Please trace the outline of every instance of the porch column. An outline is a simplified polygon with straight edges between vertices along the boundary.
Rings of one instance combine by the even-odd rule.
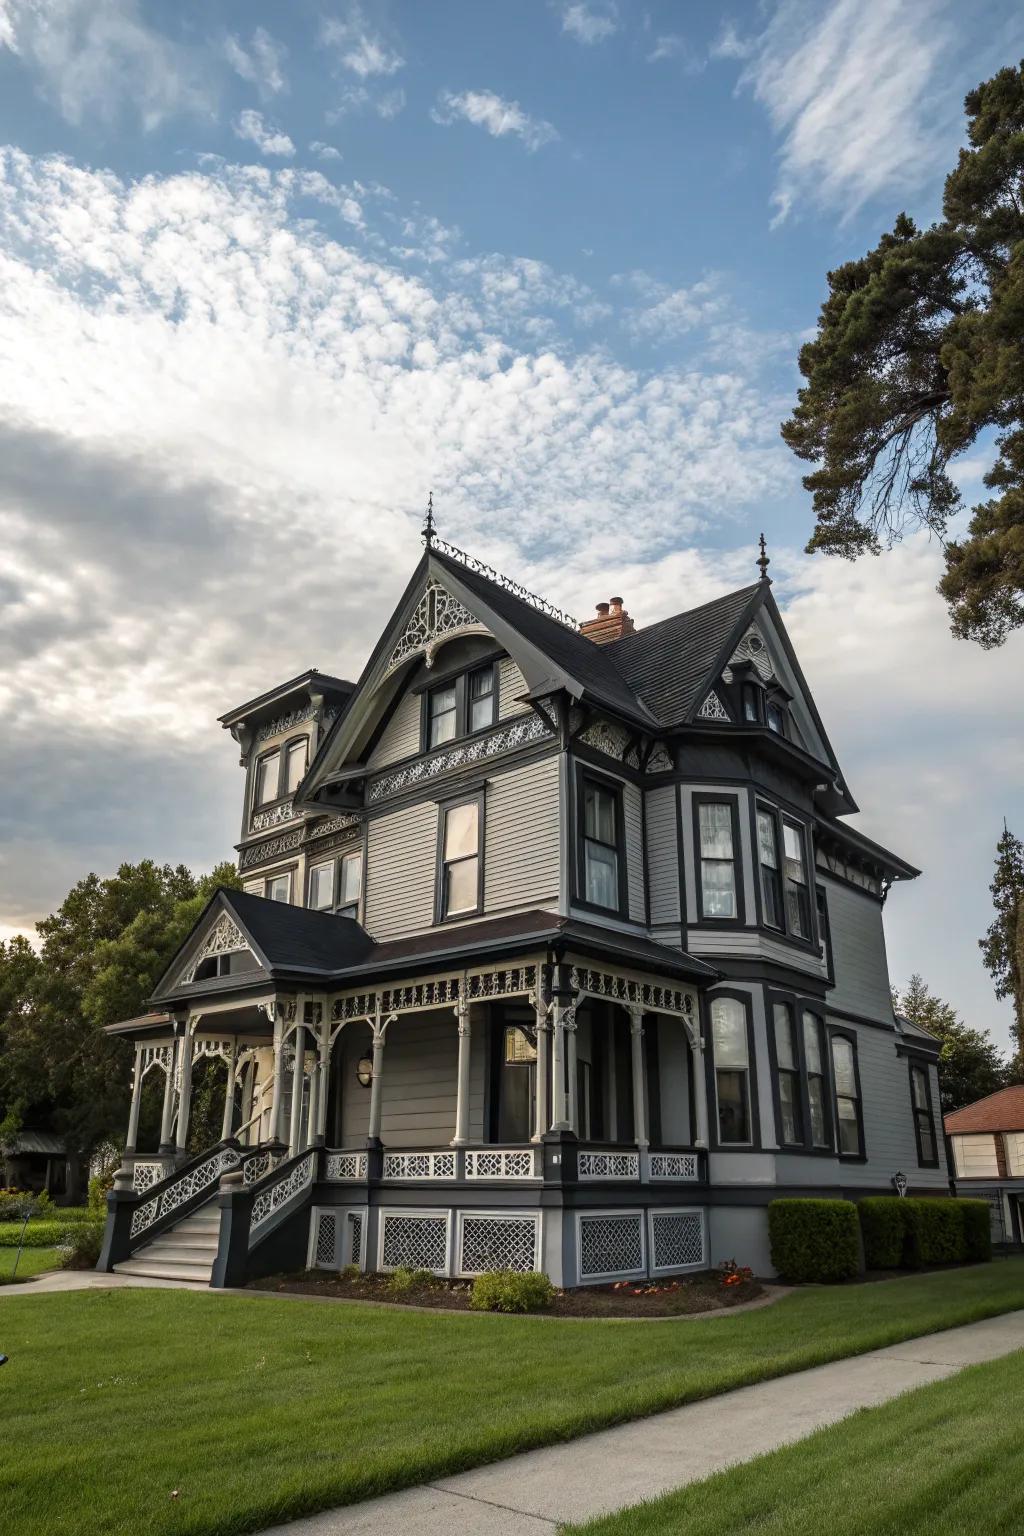
[[[577,1028],[574,1016],[572,1022],[564,1024],[566,1035],[566,1064],[568,1121],[573,1132],[578,1136],[580,1128],[578,1096],[577,1039]]]
[[[234,1100],[237,1072],[238,1050],[238,1040],[236,1035],[233,1039],[229,1061],[225,1094],[225,1104],[222,1122],[221,1139],[226,1141],[230,1136],[233,1128],[234,1108]]]
[[[301,1133],[302,1099],[306,1048],[305,1025],[301,1021],[296,1024],[294,1036],[294,1056],[288,1157],[294,1157],[300,1149]]]
[[[458,1037],[457,1094],[455,1132],[451,1146],[464,1146],[469,1138],[469,1110],[471,1047],[471,1028],[470,1005],[460,988],[459,998],[454,1010],[457,1021]]]
[[[168,1059],[165,1071],[165,1079],[160,1138],[160,1152],[166,1154],[173,1152],[174,1148],[171,1140],[174,1108],[174,1089],[178,1043],[175,1038],[166,1048],[168,1052]]]
[[[142,1084],[141,1064],[143,1047],[141,1043],[136,1043],[132,1084],[132,1092],[128,1127],[125,1150],[126,1156],[135,1154],[137,1146]]]
[[[539,996],[534,999],[536,1022],[536,1046],[537,1054],[535,1082],[534,1130],[531,1140],[535,1143],[540,1143],[548,1124],[547,1116],[550,1070],[550,1027],[547,1008]]]
[[[281,1133],[281,1114],[283,1098],[284,1058],[284,1016],[281,1006],[275,1003],[274,1007],[273,1066],[273,1075],[269,1130],[269,1141],[280,1146],[283,1140]]]
[[[569,1106],[566,1088],[566,1053],[565,1040],[567,1031],[575,1030],[576,1002],[565,1006],[556,996],[553,1012],[551,1116],[550,1130],[565,1131],[572,1128],[568,1118]]]
[[[331,1027],[329,1018],[324,1016],[327,1007],[323,1004],[321,1019],[316,1038],[317,1048],[317,1062],[315,1072],[317,1088],[316,1102],[317,1106],[315,1121],[311,1121],[312,1129],[310,1140],[318,1145],[325,1145],[325,1134],[329,1085],[329,1072],[331,1044],[330,1039]]]
[[[383,1022],[378,1014],[375,1019],[370,1021],[372,1030],[372,1069],[368,1132],[368,1145],[379,1146],[382,1117],[382,1091],[384,1046],[387,1027],[397,1015],[392,1014]]]
[[[708,1112],[708,1098],[702,1033],[699,1022],[692,1027],[688,1026],[690,1035],[692,1070],[694,1075],[693,1092],[695,1110],[696,1130],[694,1145],[700,1148],[707,1148],[709,1135]]]
[[[191,1090],[194,1035],[194,1019],[190,1017],[186,1020],[184,1032],[179,1048],[179,1094],[176,1145],[178,1154],[182,1155],[186,1153],[191,1100]]]
[[[648,1146],[644,1084],[643,1028],[643,1010],[638,1007],[629,1007],[630,1018],[632,1080],[634,1121],[634,1136],[639,1148],[644,1149]]]

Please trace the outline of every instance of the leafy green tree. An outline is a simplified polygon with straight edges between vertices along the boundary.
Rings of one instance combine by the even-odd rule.
[[[813,496],[817,522],[807,550],[854,557],[890,546],[907,531],[925,526],[944,539],[950,518],[962,505],[949,466],[989,430],[996,434],[997,459],[984,482],[997,495],[974,506],[966,538],[945,543],[946,570],[939,587],[949,606],[954,634],[993,647],[1024,621],[1024,66],[1004,68],[965,99],[969,142],[945,183],[942,219],[923,231],[903,212],[871,252],[830,272],[816,336],[799,353],[805,384],[781,435],[799,457],[818,466],[803,479]]]
[[[1014,1012],[1013,1030],[1016,1044],[1015,1076],[1024,1070],[1024,846],[1004,823],[1003,832],[997,844],[995,872],[991,887],[995,916],[984,938],[979,941],[986,967],[994,980],[996,997],[1011,999]]]
[[[974,1029],[962,1021],[953,1007],[929,991],[921,976],[915,972],[903,994],[893,993],[893,1010],[940,1039],[939,1071],[941,1110],[945,1114],[988,1095],[1006,1084],[1007,1077],[1006,1064],[988,1031]]]

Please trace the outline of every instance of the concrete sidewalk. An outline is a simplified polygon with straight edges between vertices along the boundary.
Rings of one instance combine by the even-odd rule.
[[[525,1454],[425,1486],[277,1526],[263,1536],[522,1536],[551,1535],[560,1523],[596,1516],[661,1494],[801,1438],[862,1408],[881,1404],[909,1390],[951,1376],[965,1366],[994,1359],[1024,1348],[1024,1311],[1018,1311],[742,1389],[557,1446]]]

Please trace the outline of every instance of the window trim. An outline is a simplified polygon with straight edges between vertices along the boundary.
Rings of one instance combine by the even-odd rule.
[[[765,987],[764,994],[767,1038],[777,1145],[779,1152],[817,1157],[835,1157],[837,1144],[832,1101],[833,1081],[829,1035],[831,1027],[826,1018],[826,1004],[822,998],[780,988]],[[774,1006],[777,1002],[790,1007],[794,1025],[799,1065],[801,1114],[804,1140],[799,1143],[785,1142],[782,1138],[781,1104],[778,1088],[778,1064],[774,1030]],[[823,1108],[825,1118],[826,1144],[816,1146],[812,1139],[809,1085],[803,1019],[805,1013],[811,1014],[819,1023],[822,1050]]]
[[[859,1040],[854,1031],[827,1024],[829,1071],[832,1081],[832,1104],[835,1148],[837,1157],[844,1163],[867,1162],[862,1084],[859,1069]],[[852,1050],[856,1100],[858,1139],[858,1151],[854,1153],[843,1152],[840,1144],[839,1131],[838,1094],[832,1048],[832,1041],[838,1038],[847,1041]]]
[[[766,1020],[776,1132],[776,1138],[780,1149],[799,1153],[808,1149],[807,1112],[802,1032],[798,1024],[796,1005],[791,996],[765,992]],[[791,1142],[784,1139],[780,1081],[782,1070],[796,1076],[801,1136],[800,1140]],[[797,1066],[792,1069],[779,1068],[774,1013],[776,1005],[788,1009]]]
[[[812,946],[815,942],[815,912],[812,906],[811,893],[813,887],[812,872],[814,868],[810,855],[812,851],[809,841],[807,824],[784,812],[779,812],[782,835],[780,841],[781,854],[780,873],[782,884],[783,908],[787,936],[795,942]],[[796,831],[800,838],[804,879],[802,885],[806,895],[807,933],[802,935],[790,928],[786,902],[787,884],[785,842],[785,831],[787,826]],[[801,883],[793,881],[794,886]]]
[[[287,789],[287,768],[289,753],[294,748],[304,744],[306,755],[306,766],[303,776],[308,772],[313,753],[313,737],[311,732],[301,731],[283,739],[275,746],[268,747],[254,756],[252,760],[252,771],[249,789],[250,825],[255,816],[294,798],[295,791]],[[261,763],[275,755],[279,758],[275,794],[266,801],[257,803],[256,796]]]
[[[284,904],[293,904],[294,894],[294,884],[295,866],[291,866],[285,869],[281,869],[268,873],[264,877],[264,899],[271,900],[279,900],[269,895],[269,886],[274,880],[286,879],[288,883],[288,895]]]
[[[705,1083],[708,1105],[708,1123],[709,1146],[711,1150],[744,1153],[762,1150],[757,1062],[753,1018],[753,998],[751,994],[732,987],[722,986],[704,994],[701,1003],[703,1014],[703,1028],[707,1046],[703,1053],[705,1064]],[[717,999],[732,999],[739,1002],[744,1009],[747,1030],[748,1068],[748,1093],[751,1139],[746,1142],[722,1142],[719,1137],[719,1123],[717,1081],[717,1068],[714,1057],[714,1036],[710,1005]]]
[[[434,923],[438,925],[460,922],[483,915],[484,909],[485,837],[485,788],[482,786],[475,791],[454,793],[437,800],[438,814],[436,838],[435,900]],[[446,892],[444,844],[447,816],[450,811],[467,804],[476,804],[478,817],[477,880],[477,899],[475,907],[450,914],[446,910]]]
[[[815,881],[815,915],[819,946],[826,964],[826,978],[830,986],[835,984],[835,971],[827,886]],[[822,900],[819,906],[819,896]]]
[[[753,806],[758,894],[758,907],[760,925],[782,936],[787,936],[782,866],[783,858],[780,816],[777,808],[755,796]],[[776,863],[774,871],[776,894],[781,922],[777,925],[767,920],[764,884],[766,867],[761,856],[761,844],[758,818],[762,815],[766,816],[772,824]]]
[[[816,886],[817,867],[815,863],[810,821],[770,798],[756,785],[751,795],[750,832],[753,849],[756,925],[776,941],[790,945],[806,953],[820,954],[820,947],[816,901],[812,902],[810,893]],[[802,833],[808,906],[810,937],[805,938],[789,928],[786,891],[784,827],[788,824]],[[757,819],[759,811],[772,816],[775,826],[779,889],[783,922],[781,929],[766,921]]]
[[[343,915],[341,898],[342,894],[342,868],[346,859],[359,858],[361,867],[359,896],[355,904],[354,921],[360,921],[365,873],[365,848],[361,840],[357,840],[347,846],[343,845],[332,850],[327,855],[313,858],[307,866],[306,875],[305,905],[308,910]],[[323,907],[313,907],[311,901],[313,878],[315,871],[328,865],[332,868],[330,904]]]
[[[252,817],[276,804],[281,798],[280,791],[284,754],[282,745],[267,750],[258,754],[254,760],[250,800],[250,808]],[[277,776],[274,794],[264,802],[257,799],[261,768],[263,763],[276,756],[278,760],[277,767]]]
[[[740,829],[739,798],[737,793],[700,791],[692,793],[692,817],[696,914],[697,925],[732,930],[746,925],[745,885],[743,851]],[[704,916],[701,840],[700,831],[700,807],[706,804],[728,804],[731,812],[733,845],[733,858],[736,898],[736,915],[732,917]]]
[[[908,1080],[911,1113],[913,1121],[918,1168],[936,1169],[940,1168],[939,1145],[939,1134],[936,1128],[929,1064],[918,1058],[908,1057]],[[927,1112],[931,1129],[935,1155],[933,1159],[925,1159],[922,1154],[922,1146],[919,1117],[924,1111],[917,1108],[914,1097],[914,1069],[923,1072],[927,1099]]]
[[[499,718],[500,678],[499,657],[492,656],[488,659],[478,660],[466,665],[458,671],[432,681],[422,692],[420,742],[421,753],[437,752],[452,746],[454,742],[482,735],[494,728]],[[432,746],[430,741],[431,715],[431,700],[438,692],[452,689],[455,694],[455,735],[444,742]],[[471,676],[489,670],[493,680],[491,717],[485,725],[470,729],[471,711]]]
[[[575,793],[574,816],[575,849],[574,872],[574,904],[588,911],[606,916],[629,917],[624,802],[624,783],[578,760],[575,763]],[[618,903],[615,907],[606,906],[587,900],[586,892],[585,785],[589,781],[612,794],[615,800]]]

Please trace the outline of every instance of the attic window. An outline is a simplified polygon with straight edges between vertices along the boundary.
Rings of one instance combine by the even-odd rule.
[[[785,711],[779,703],[771,700],[767,704],[766,714],[768,729],[781,736],[786,736],[785,721]]]
[[[192,980],[198,982],[209,979],[222,977],[256,968],[257,964],[255,956],[248,949],[209,956],[200,963]]]

